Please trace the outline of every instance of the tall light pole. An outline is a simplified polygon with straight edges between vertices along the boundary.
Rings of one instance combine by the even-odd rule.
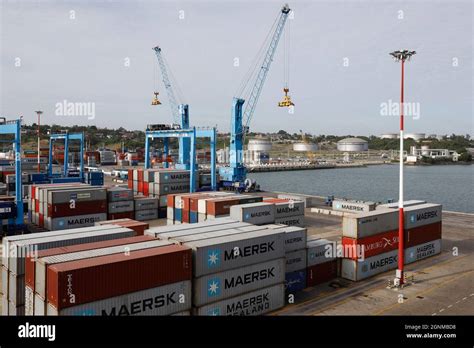
[[[396,278],[401,286],[404,282],[404,195],[403,186],[404,188],[403,175],[403,170],[404,158],[403,154],[404,150],[403,144],[404,138],[404,65],[406,60],[410,60],[411,58],[417,52],[406,50],[400,50],[389,53],[397,63],[401,61],[401,92],[400,115],[400,153],[399,157],[400,161],[399,174],[399,237],[398,260],[398,268],[396,272]]]
[[[38,144],[37,145],[37,168],[38,174],[40,171],[40,117],[43,112],[41,111],[34,111],[36,112],[38,117],[37,126],[37,140]]]

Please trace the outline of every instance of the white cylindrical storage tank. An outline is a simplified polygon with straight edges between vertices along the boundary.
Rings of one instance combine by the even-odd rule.
[[[337,142],[337,147],[338,151],[357,152],[367,151],[368,149],[368,142],[365,140],[358,138],[346,138]]]
[[[421,147],[421,152],[422,156],[429,156],[429,146],[425,145],[424,145],[422,146]]]
[[[250,139],[247,147],[249,151],[268,152],[272,149],[272,143],[267,139]]]
[[[381,135],[381,139],[397,139],[399,136],[399,134],[395,133],[386,133]]]
[[[425,133],[408,133],[404,134],[404,139],[406,139],[410,138],[415,140],[418,141],[422,139],[425,139]]]
[[[297,143],[293,144],[293,151],[302,152],[313,152],[318,150],[318,145],[315,143]]]

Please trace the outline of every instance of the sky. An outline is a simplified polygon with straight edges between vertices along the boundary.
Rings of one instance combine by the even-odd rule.
[[[160,46],[183,95],[180,101],[190,104],[190,121],[193,126],[217,126],[219,131],[229,132],[232,100],[280,10],[283,1],[86,1],[0,1],[0,116],[14,119],[21,115],[28,125],[36,121],[35,110],[43,110],[42,123],[68,125],[94,125],[102,127],[144,130],[148,123],[172,123],[172,117],[153,46]],[[399,49],[416,50],[417,54],[405,66],[405,100],[418,111],[406,119],[406,132],[421,132],[429,134],[472,134],[474,122],[473,93],[473,1],[356,1],[290,1],[293,15],[286,25],[290,39],[289,88],[295,107],[293,112],[276,106],[283,96],[284,78],[284,41],[282,37],[250,125],[251,131],[270,132],[282,129],[293,133],[302,130],[310,134],[375,135],[398,132],[398,113],[383,114],[382,108],[400,100],[400,64],[390,59],[389,52]],[[79,110],[69,113],[58,108],[65,103],[89,103],[91,113]],[[151,106],[154,90],[160,91],[161,106]],[[234,66],[235,58],[239,59],[239,66]]]

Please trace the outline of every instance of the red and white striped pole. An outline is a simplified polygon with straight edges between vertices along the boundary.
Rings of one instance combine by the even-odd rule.
[[[40,166],[40,117],[43,112],[41,111],[36,111],[37,115],[37,155],[37,171],[38,173],[41,171]]]
[[[404,64],[407,59],[409,60],[417,52],[413,51],[404,50],[402,51],[395,51],[390,53],[397,62],[401,60],[401,92],[400,115],[400,151],[399,158],[400,162],[399,173],[399,237],[398,260],[398,268],[396,273],[396,277],[398,280],[399,285],[404,284],[404,189],[404,173],[403,169],[404,159],[404,107]]]

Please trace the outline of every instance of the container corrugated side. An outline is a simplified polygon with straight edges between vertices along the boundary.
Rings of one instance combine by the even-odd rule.
[[[195,309],[193,314],[200,316],[251,316],[262,315],[281,308],[285,305],[285,293],[284,284],[279,284],[274,286],[258,290],[251,292],[225,300],[217,302],[201,307]]]
[[[392,251],[374,256],[361,261],[346,259],[342,259],[341,264],[341,277],[349,280],[356,281],[370,277],[383,272],[397,268],[398,250],[394,250]]]
[[[197,241],[206,239],[224,237],[226,236],[237,235],[251,232],[264,231],[268,229],[264,226],[249,225],[251,226],[246,226],[238,228],[222,230],[213,232],[196,234],[180,237],[176,237],[168,240],[175,242],[183,244]]]
[[[297,215],[299,216],[295,216],[280,218],[276,218],[275,220],[275,224],[283,224],[289,226],[298,226],[302,227],[305,226],[305,216],[303,215]]]
[[[299,250],[293,251],[285,253],[286,265],[286,272],[292,272],[305,269],[307,266],[307,253],[306,249],[303,249]]]
[[[110,214],[117,213],[134,211],[134,203],[133,199],[128,201],[116,201],[108,203],[108,213]]]
[[[239,205],[235,205],[230,207],[230,217],[243,222],[247,222],[258,225],[261,224],[269,224],[275,222],[275,205],[270,203],[259,202],[261,203],[252,203]]]
[[[307,243],[307,229],[303,227],[293,226],[289,226],[274,224],[272,225],[266,225],[267,228],[277,229],[286,233],[285,244],[285,250],[287,253],[293,251],[299,250],[305,248]]]
[[[15,250],[17,257],[9,257],[9,269],[13,272],[20,275],[24,274],[25,268],[25,257],[29,254],[33,254],[37,251],[64,246],[115,239],[135,236],[136,232],[128,228],[118,227],[111,225],[115,228],[109,229],[100,229],[94,232],[88,232],[55,236],[44,238],[13,242],[12,246]]]
[[[46,290],[48,281],[47,276],[47,268],[55,264],[74,261],[91,258],[123,253],[126,254],[134,251],[171,245],[173,244],[166,241],[157,240],[153,241],[149,241],[145,242],[108,247],[63,254],[59,254],[41,258],[36,261],[35,274],[35,292],[44,298],[46,298]]]
[[[185,244],[193,249],[193,254],[194,274],[197,277],[230,269],[237,268],[252,264],[264,262],[268,260],[284,257],[284,243],[285,233],[277,230],[261,230],[263,231],[252,232],[191,242]]]
[[[405,249],[405,255],[404,260],[405,264],[412,263],[421,260],[425,258],[439,254],[441,251],[441,239],[431,241]]]
[[[384,210],[378,210],[365,213],[351,215],[343,217],[343,236],[356,239],[371,236],[380,233],[398,229],[398,211],[389,209]]]
[[[126,316],[149,315],[170,315],[191,309],[191,280],[169,284],[154,288],[147,289],[102,300],[66,308],[59,311],[49,303],[47,307],[47,316],[54,316]]]
[[[9,272],[8,291],[8,300],[15,303],[17,305],[24,305],[25,301],[25,279],[24,275],[17,275],[13,272]]]
[[[336,278],[338,274],[338,260],[331,261],[315,265],[307,268],[307,284],[306,282],[307,287],[310,287],[318,285],[322,283],[330,281]]]
[[[308,267],[333,260],[337,256],[335,252],[336,250],[336,244],[334,241],[330,241],[326,239],[318,239],[316,240],[311,240],[307,242],[307,263]]]
[[[292,272],[289,272],[285,274],[285,290],[287,294],[293,294],[297,292],[301,291],[306,288],[306,269],[302,270],[300,270]]]
[[[397,202],[394,203],[380,204],[376,206],[376,210],[385,209],[398,209],[399,207],[399,203]],[[409,201],[404,201],[404,208],[411,206],[423,204],[428,202],[421,200],[407,200]]]
[[[442,205],[436,204],[427,203],[408,207],[404,210],[405,214],[405,218],[404,220],[405,224],[404,228],[409,229],[431,224],[440,222],[442,219]]]
[[[90,214],[71,216],[66,217],[50,218],[45,218],[45,228],[52,230],[57,230],[74,228],[83,227],[94,226],[95,223],[99,221],[103,221],[107,220],[107,213],[99,213],[97,214]]]
[[[274,203],[275,207],[275,219],[277,219],[289,217],[293,216],[304,215],[305,211],[305,205],[303,201],[287,201],[289,202]]]
[[[192,254],[190,249],[180,246],[174,245],[136,251],[125,254],[117,254],[86,259],[58,264],[48,267],[47,274],[47,300],[57,309],[61,309],[142,290],[191,279],[192,273]]]
[[[220,225],[229,224],[239,222],[228,218],[220,218],[211,221],[207,221],[193,224],[175,225],[169,225],[165,226],[153,227],[147,230],[144,234],[150,235],[154,237],[158,236],[159,234],[168,233],[179,231],[188,230],[205,227]]]
[[[248,226],[252,226],[251,224],[239,222],[233,222],[235,223],[222,224],[197,228],[188,229],[173,231],[164,232],[164,233],[155,234],[156,237],[160,239],[170,239],[199,234],[206,233],[212,233],[216,231],[220,231],[225,230]]]
[[[285,259],[282,258],[249,266],[212,274],[193,279],[193,306],[199,307],[214,302],[229,298],[261,288],[266,287],[283,282],[285,278]]]

